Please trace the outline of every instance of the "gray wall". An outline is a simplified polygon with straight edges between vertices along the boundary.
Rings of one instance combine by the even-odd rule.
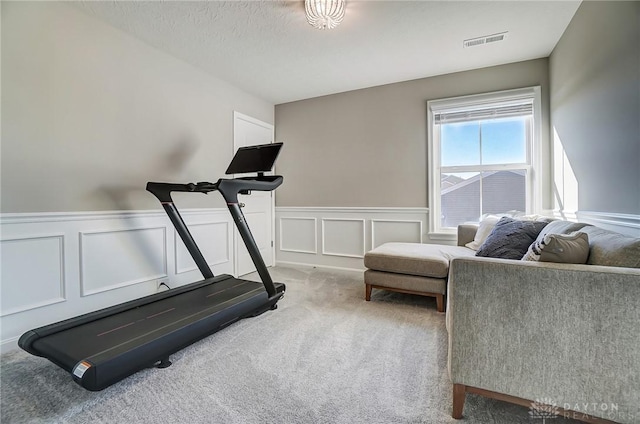
[[[548,143],[548,59],[541,59],[404,82],[278,105],[275,109],[276,139],[285,143],[277,168],[285,177],[285,183],[279,188],[276,198],[277,206],[427,207],[427,100],[539,85],[542,87],[543,129],[544,143]],[[543,155],[548,158],[550,152],[545,148]],[[550,187],[548,179],[543,185]]]
[[[550,57],[550,68],[552,132],[556,132],[553,142],[562,147],[578,183],[577,209],[587,211],[640,214],[640,2],[590,2],[583,2]],[[562,187],[557,187],[559,203],[572,194],[562,196]]]
[[[274,122],[274,106],[162,52],[63,3],[6,2],[2,1],[2,83],[1,209],[2,213],[139,209],[154,209],[160,206],[144,188],[148,180],[202,181],[215,179],[224,172],[233,152],[233,110],[238,111],[270,123]],[[183,206],[211,207],[224,205],[218,196],[176,196]]]

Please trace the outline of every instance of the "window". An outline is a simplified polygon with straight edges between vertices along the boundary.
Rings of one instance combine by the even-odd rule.
[[[539,139],[540,87],[522,89],[432,101],[428,102],[429,149],[430,167],[429,175],[430,225],[432,234],[453,234],[458,224],[478,220],[482,214],[517,210],[530,213],[538,208],[534,203],[538,191],[535,185],[535,177],[538,164]]]

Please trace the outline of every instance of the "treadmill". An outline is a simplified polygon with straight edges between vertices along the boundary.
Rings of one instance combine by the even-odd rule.
[[[263,174],[271,170],[283,143],[275,143],[239,148],[225,174],[259,173],[255,176],[219,180],[215,183],[203,182],[186,184],[149,182],[145,188],[158,198],[203,276],[203,280],[28,331],[21,336],[18,343],[21,348],[34,355],[46,358],[71,374],[75,382],[91,391],[99,391],[143,369],[151,367],[164,368],[171,365],[170,355],[213,333],[243,318],[252,317],[277,308],[277,302],[284,296],[285,284],[273,283],[241,210],[242,204],[238,202],[238,194],[250,194],[251,190],[272,191],[283,182],[283,176]],[[172,192],[208,193],[216,190],[222,194],[261,279],[261,283],[235,278],[230,275],[214,276],[183,220],[171,197]]]

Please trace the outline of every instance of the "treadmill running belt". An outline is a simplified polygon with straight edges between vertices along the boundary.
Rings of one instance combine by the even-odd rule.
[[[140,369],[152,366],[157,362],[167,359],[169,355],[208,335],[213,333],[240,319],[259,314],[272,307],[275,301],[271,302],[262,283],[237,279],[230,276],[221,276],[195,284],[196,288],[74,326],[35,339],[31,345],[31,350],[47,358],[72,374],[77,383],[90,390],[100,390]],[[284,291],[284,285],[276,283],[279,291]]]
[[[87,359],[110,350],[121,350],[123,345],[141,343],[150,337],[155,338],[161,334],[170,332],[198,319],[224,309],[226,304],[248,294],[266,293],[262,284],[241,280],[230,279],[141,306],[115,315],[110,316],[45,337],[33,344],[37,348],[43,349],[46,344],[48,349],[62,351],[71,358],[75,358],[74,362],[66,365],[70,368],[74,367],[79,359]]]

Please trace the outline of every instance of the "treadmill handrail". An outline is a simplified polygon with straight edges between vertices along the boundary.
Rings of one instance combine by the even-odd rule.
[[[232,179],[220,179],[217,183],[217,187],[227,203],[228,208],[254,265],[269,296],[272,297],[277,296],[277,291],[269,273],[263,258],[242,212],[238,197],[238,193],[248,193],[252,190],[263,191],[272,191],[283,183],[283,177],[279,175],[266,176],[260,173],[257,177],[244,177]]]
[[[201,182],[196,184],[192,183],[183,184],[179,183],[153,182],[147,182],[146,190],[150,192],[156,196],[161,202],[172,202],[171,193],[174,192],[198,192],[206,194],[209,192],[217,190],[218,183]]]
[[[220,179],[216,184],[217,190],[221,192],[227,203],[238,203],[238,194],[253,191],[272,191],[282,184],[283,180],[283,177],[279,175],[263,176],[255,177],[243,177],[231,179]]]
[[[223,195],[227,201],[233,203],[237,202],[237,197],[238,193],[252,191],[272,191],[282,184],[284,178],[279,175],[260,175],[256,177],[242,177],[231,179],[219,179],[216,183],[204,182],[181,184],[183,183],[149,182],[147,184],[146,189],[152,193],[162,202],[172,202],[171,192],[195,192],[207,194],[208,192],[219,190]]]
[[[253,190],[260,191],[272,191],[283,183],[283,177],[279,175],[267,175],[260,174],[254,177],[242,177],[231,179],[220,179],[215,183],[204,182],[183,184],[177,183],[147,182],[147,189],[159,199],[192,257],[205,278],[210,278],[214,276],[211,270],[189,231],[171,197],[171,192],[198,192],[207,194],[218,189],[224,198],[238,230],[266,290],[269,297],[277,296],[277,291],[244,216],[241,210],[238,200],[238,193],[248,193]]]

